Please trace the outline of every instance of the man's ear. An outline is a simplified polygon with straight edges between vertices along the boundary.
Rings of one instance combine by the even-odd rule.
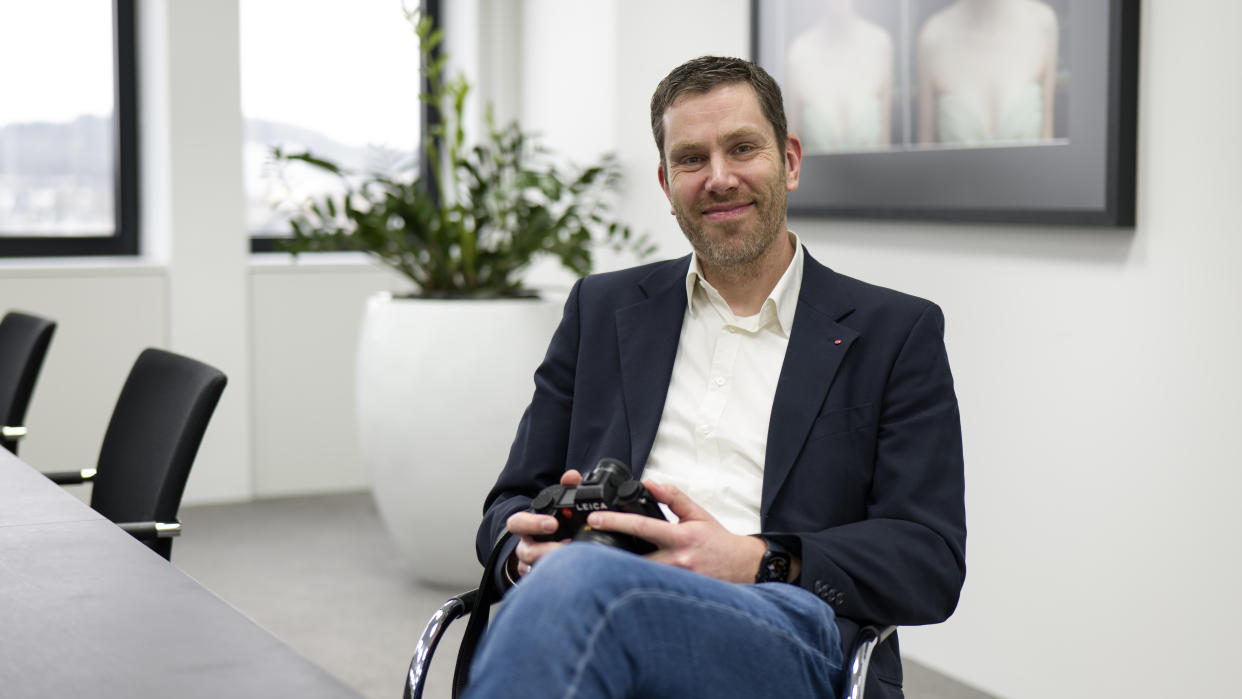
[[[670,213],[676,213],[672,208],[672,199],[669,186],[667,179],[667,172],[663,162],[661,162],[657,168],[657,177],[660,185],[670,203]]]
[[[798,188],[800,173],[800,168],[802,157],[802,148],[799,138],[794,134],[790,132],[787,136],[785,151],[786,179],[786,187],[787,191],[792,192]]]

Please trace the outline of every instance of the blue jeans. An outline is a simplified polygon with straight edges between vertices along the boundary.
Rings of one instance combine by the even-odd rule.
[[[479,646],[465,697],[470,699],[507,697],[687,699],[706,696],[712,699],[834,697],[842,676],[843,654],[832,608],[810,593],[794,585],[771,583],[756,585],[726,583],[599,544],[572,543],[543,558],[519,584],[509,591]]]

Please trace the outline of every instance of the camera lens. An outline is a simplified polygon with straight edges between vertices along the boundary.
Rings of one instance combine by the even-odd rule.
[[[609,481],[616,485],[631,479],[631,472],[625,464],[618,460],[611,458],[603,458],[597,464],[583,479],[583,483],[597,483]]]

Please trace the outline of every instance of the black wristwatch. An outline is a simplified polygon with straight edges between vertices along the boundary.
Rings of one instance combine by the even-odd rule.
[[[755,578],[755,583],[772,582],[788,582],[791,568],[792,557],[789,551],[779,543],[767,537],[759,536],[765,543],[767,548],[761,560],[759,568]]]

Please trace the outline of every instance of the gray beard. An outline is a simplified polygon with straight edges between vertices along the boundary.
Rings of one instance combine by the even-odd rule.
[[[674,206],[676,220],[698,256],[707,265],[734,274],[746,275],[748,268],[756,267],[755,263],[783,232],[782,215],[786,199],[783,187],[768,187],[766,206],[759,202],[759,217],[757,228],[739,238],[712,239],[702,227],[698,227],[680,206]]]

